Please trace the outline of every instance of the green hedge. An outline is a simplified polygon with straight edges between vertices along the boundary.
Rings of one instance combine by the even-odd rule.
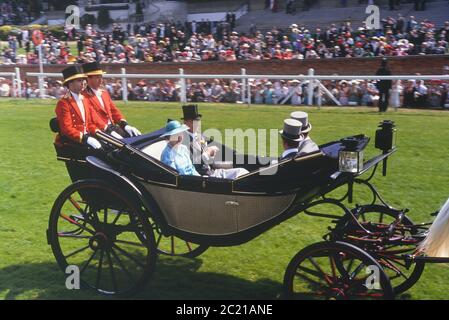
[[[60,39],[64,39],[65,38],[64,27],[62,26],[58,26],[36,25],[30,25],[25,27],[21,26],[22,27],[10,25],[3,25],[5,26],[0,26],[0,39],[1,41],[5,41],[7,40],[9,35],[16,35],[26,28],[30,30],[34,30],[38,29],[45,33],[51,34],[52,35]]]

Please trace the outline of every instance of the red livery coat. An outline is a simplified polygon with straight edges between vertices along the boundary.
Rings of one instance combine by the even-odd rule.
[[[82,98],[85,111],[85,122],[73,96],[69,93],[58,101],[55,111],[57,116],[60,131],[60,135],[64,136],[75,142],[81,143],[85,131],[86,132],[93,135],[97,130],[104,130],[107,126],[107,124],[101,120],[93,109],[88,99]],[[59,134],[56,139],[57,141],[60,139]]]
[[[107,90],[99,89],[101,92],[101,97],[104,104],[104,109],[102,106],[94,92],[89,88],[88,88],[82,92],[83,96],[87,99],[92,106],[95,111],[100,119],[107,124],[110,122],[113,124],[119,124],[121,120],[125,120],[122,114],[115,104],[112,100]]]

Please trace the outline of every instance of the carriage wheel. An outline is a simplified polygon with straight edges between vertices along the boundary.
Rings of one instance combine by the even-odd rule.
[[[81,286],[91,288],[102,294],[109,295],[127,295],[135,292],[145,284],[154,270],[157,256],[154,235],[148,222],[142,215],[138,205],[121,192],[103,182],[94,180],[85,180],[73,184],[64,190],[55,201],[49,218],[48,240],[60,268],[65,272],[68,266],[74,266],[78,267],[80,282]]]
[[[408,290],[418,281],[424,270],[425,263],[414,263],[408,267],[402,255],[415,253],[417,242],[412,241],[408,243],[404,242],[396,244],[390,245],[379,251],[375,250],[370,250],[370,254],[375,258],[384,269],[391,281],[395,294],[399,294]],[[401,212],[399,210],[380,205],[365,205],[351,210],[362,224],[366,224],[371,222],[388,225],[396,219]],[[414,225],[413,221],[405,215],[398,229],[395,233],[397,236],[410,237],[420,232]]]
[[[284,277],[284,292],[287,298],[297,299],[394,299],[394,294],[388,277],[375,259],[357,247],[343,242],[319,242],[311,245],[298,252],[288,265]]]
[[[173,236],[164,236],[157,225],[154,222],[152,225],[153,229],[156,233],[156,240],[157,252],[163,255],[173,256],[177,256],[190,258],[194,258],[200,255],[206,251],[210,247],[206,245],[197,244],[183,240],[177,237]]]

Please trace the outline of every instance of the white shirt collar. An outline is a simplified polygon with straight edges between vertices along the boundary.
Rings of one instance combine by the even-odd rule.
[[[72,91],[70,91],[70,92],[74,98],[76,100],[80,100],[82,99],[80,94],[75,93]]]
[[[293,152],[297,153],[298,152],[298,148],[290,148],[286,150],[282,153],[281,158],[283,158],[287,156],[289,154]]]
[[[91,88],[95,95],[101,95],[102,94],[102,90],[101,89],[97,89],[97,90]]]

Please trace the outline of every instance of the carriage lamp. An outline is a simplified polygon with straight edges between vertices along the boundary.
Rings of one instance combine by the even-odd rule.
[[[384,120],[379,124],[379,128],[376,132],[375,147],[383,151],[383,154],[387,154],[388,152],[396,147],[396,136],[397,130],[394,121],[388,120]],[[385,177],[387,173],[387,162],[388,158],[383,159],[383,166],[382,173]]]
[[[341,140],[343,147],[339,152],[339,171],[342,172],[356,173],[360,172],[363,168],[363,164],[364,154],[363,150],[358,150],[359,140],[353,137],[349,137]]]
[[[376,148],[381,150],[385,153],[392,149],[396,147],[396,127],[394,121],[388,120],[384,120],[379,124],[379,128],[376,132],[375,145]]]

